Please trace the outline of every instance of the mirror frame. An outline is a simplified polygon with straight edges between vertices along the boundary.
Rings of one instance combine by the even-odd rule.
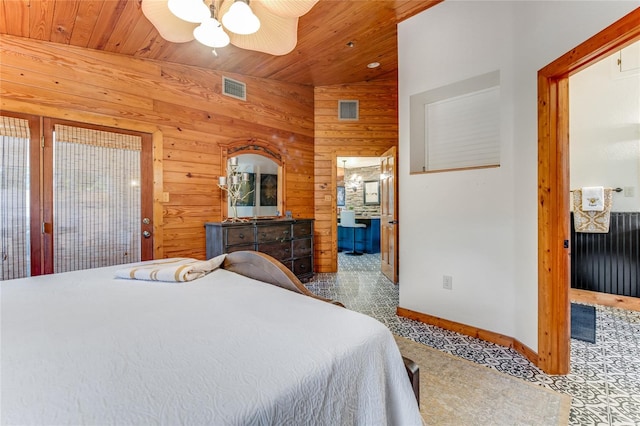
[[[242,139],[235,140],[226,144],[220,144],[221,152],[220,173],[226,174],[226,165],[229,158],[236,157],[243,154],[251,154],[263,156],[275,162],[278,166],[278,190],[277,199],[278,197],[277,210],[280,214],[279,217],[284,217],[286,205],[285,194],[286,194],[285,187],[285,163],[280,153],[273,149],[272,145],[265,141],[255,138]],[[220,210],[221,220],[224,220],[225,212],[228,211],[228,198],[225,191],[220,190]]]

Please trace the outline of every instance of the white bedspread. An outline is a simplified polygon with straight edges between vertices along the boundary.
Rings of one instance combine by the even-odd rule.
[[[367,316],[220,269],[196,281],[178,284],[113,279],[117,267],[104,268],[1,282],[1,424],[8,424],[227,425],[420,425],[421,419],[400,355],[391,333],[384,325]]]

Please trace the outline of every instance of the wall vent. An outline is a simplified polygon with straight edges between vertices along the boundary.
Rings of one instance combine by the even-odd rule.
[[[222,78],[223,82],[223,94],[234,98],[246,101],[246,84],[242,82],[223,76]]]
[[[339,100],[339,117],[338,115],[339,120],[359,120],[359,100]]]

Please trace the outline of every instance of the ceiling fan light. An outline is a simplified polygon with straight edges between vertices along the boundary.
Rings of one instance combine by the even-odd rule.
[[[168,8],[175,16],[185,21],[195,23],[200,23],[210,17],[210,11],[208,6],[201,0],[168,0]]]
[[[196,40],[205,45],[214,48],[221,48],[226,46],[230,43],[230,38],[216,19],[212,18],[209,18],[194,29],[193,34]]]
[[[252,34],[258,31],[260,27],[260,21],[250,8],[249,4],[242,0],[236,0],[231,6],[228,12],[223,15],[222,22],[226,28],[233,32],[233,33],[245,35]]]

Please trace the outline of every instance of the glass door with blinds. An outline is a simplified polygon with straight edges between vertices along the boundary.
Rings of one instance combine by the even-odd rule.
[[[22,143],[5,143],[6,136],[2,140],[2,187],[13,187],[11,191],[3,189],[0,224],[3,252],[14,250],[3,261],[3,272],[6,265],[12,265],[10,269],[22,271],[3,275],[2,279],[107,266],[151,259],[153,255],[152,219],[151,142],[149,135],[44,118],[40,121],[42,137],[26,136],[21,139]],[[25,163],[24,157],[9,151],[6,144],[16,151],[15,145],[28,146],[31,152],[30,161]],[[17,251],[16,234],[22,235],[22,244],[30,248]],[[5,244],[5,228],[12,228],[11,244]],[[20,189],[9,182],[23,179],[26,189]],[[24,208],[22,199],[29,200],[28,208]],[[11,174],[4,173],[6,162]],[[13,201],[5,203],[5,198]],[[26,227],[28,232],[20,231]]]
[[[38,172],[40,163],[38,142],[39,136],[39,121],[37,117],[16,114],[9,116],[0,114],[0,281],[41,274],[40,218],[38,205],[39,201],[39,177]]]

